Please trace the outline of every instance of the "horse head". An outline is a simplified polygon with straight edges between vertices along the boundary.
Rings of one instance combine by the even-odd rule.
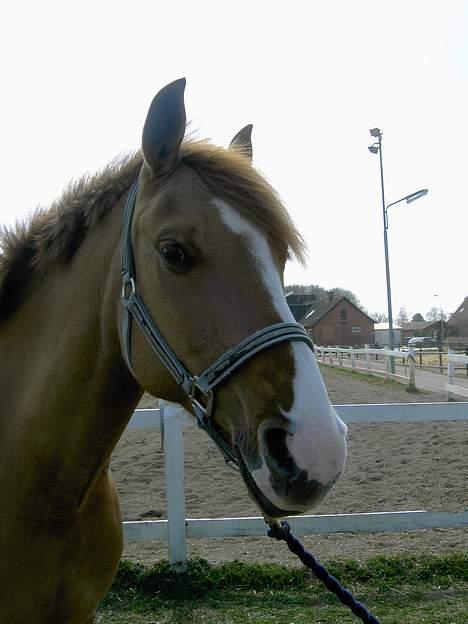
[[[144,126],[142,144],[143,159],[128,234],[134,273],[124,286],[137,293],[167,350],[174,354],[176,373],[164,360],[164,352],[157,358],[144,332],[146,319],[131,331],[131,341],[122,334],[123,347],[131,370],[140,385],[155,396],[180,403],[193,412],[223,450],[237,462],[249,492],[267,517],[306,512],[326,494],[343,470],[346,454],[346,428],[331,406],[308,339],[294,321],[283,294],[283,272],[289,253],[302,256],[303,242],[273,189],[252,166],[251,125],[237,133],[227,150],[202,142],[184,140],[186,124],[184,97],[185,80],[178,80],[160,91],[151,104]],[[194,385],[199,378],[207,382],[213,361],[217,377],[210,387],[197,386],[202,396],[198,402],[184,380],[177,379],[178,364]],[[242,356],[247,342],[251,351],[223,377],[223,371]],[[254,353],[252,342],[261,344]]]

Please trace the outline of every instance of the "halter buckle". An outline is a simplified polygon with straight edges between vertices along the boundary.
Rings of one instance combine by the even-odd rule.
[[[136,294],[136,286],[134,278],[132,276],[124,275],[123,278],[122,288],[121,295],[122,300],[129,300],[131,296]],[[130,293],[127,292],[130,287]]]
[[[197,376],[193,376],[191,380],[191,385],[188,394],[191,403],[198,421],[202,424],[206,426],[210,418],[213,409],[214,397],[212,391],[204,392],[199,388]],[[206,397],[206,405],[202,401],[201,397]]]

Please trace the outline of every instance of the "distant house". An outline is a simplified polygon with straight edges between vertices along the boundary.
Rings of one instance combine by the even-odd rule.
[[[306,314],[311,308],[317,304],[317,300],[315,295],[309,294],[294,294],[294,292],[289,292],[291,293],[286,293],[286,297],[288,305],[294,317],[297,322],[301,322],[301,319],[305,318]]]
[[[411,338],[421,336],[428,336],[441,340],[441,320],[433,320],[431,321],[415,321],[403,324],[401,330],[403,345]],[[446,324],[444,321],[444,337],[446,334]]]
[[[358,307],[344,296],[334,297],[330,295],[327,301],[317,301],[312,295],[296,295],[292,293],[287,296],[287,301],[296,321],[302,324],[311,336],[314,343],[321,346],[338,345],[349,346],[369,344],[374,343],[374,321]]]
[[[464,300],[447,322],[447,333],[450,338],[457,338],[460,342],[468,343],[468,296]]]
[[[390,342],[389,333],[389,322],[383,323],[378,323],[374,325],[375,343],[378,347],[389,346]],[[393,326],[393,338],[394,336],[393,344],[398,345],[402,344],[401,328],[397,326]]]

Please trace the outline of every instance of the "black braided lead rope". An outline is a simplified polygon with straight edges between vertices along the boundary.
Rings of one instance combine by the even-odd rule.
[[[323,582],[327,589],[335,594],[340,601],[345,605],[358,617],[366,624],[380,624],[378,620],[367,610],[365,606],[354,598],[350,591],[343,587],[336,578],[329,574],[325,567],[310,553],[301,544],[291,533],[290,525],[286,521],[282,521],[281,525],[271,526],[268,532],[268,536],[276,539],[285,541],[291,552],[297,555],[304,565],[310,569],[319,580]]]

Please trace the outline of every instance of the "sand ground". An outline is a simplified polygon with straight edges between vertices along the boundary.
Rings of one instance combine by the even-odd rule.
[[[468,423],[464,422],[418,424],[365,424],[349,426],[349,458],[344,476],[314,513],[336,513],[427,509],[460,511],[468,508],[468,489],[466,477],[466,462],[468,447]],[[219,452],[207,435],[198,430],[190,430],[185,435],[186,503],[187,517],[228,517],[260,515],[255,505],[250,499],[240,476],[226,466]],[[124,520],[164,518],[166,505],[163,460],[159,433],[152,431],[126,431],[113,454],[112,469],[119,493]],[[443,552],[468,549],[468,532],[463,530],[427,530],[391,534],[341,534],[304,537],[304,542],[320,559],[347,558],[363,559],[370,556],[395,552]],[[408,394],[404,386],[375,379],[369,381],[358,375],[322,367],[322,372],[332,403],[391,403],[444,401],[446,396],[429,393]],[[271,561],[293,564],[298,563],[285,546],[267,538],[189,539],[189,556],[200,556],[214,562],[238,559],[246,561]],[[150,565],[160,558],[167,558],[167,544],[155,541],[126,544],[124,557]],[[155,402],[149,397],[144,397],[144,407]]]

